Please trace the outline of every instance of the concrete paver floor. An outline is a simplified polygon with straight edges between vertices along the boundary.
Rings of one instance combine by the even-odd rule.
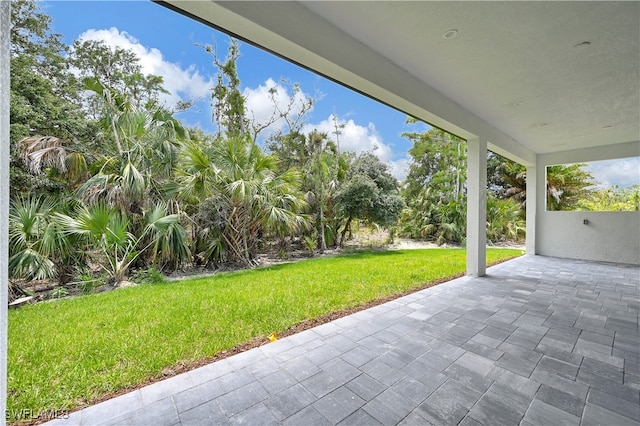
[[[640,335],[638,330],[640,267],[531,256],[526,256],[489,268],[487,277],[457,279],[357,313],[154,384],[85,409],[49,424],[72,425],[212,425],[235,424],[266,425],[488,425],[640,425]]]

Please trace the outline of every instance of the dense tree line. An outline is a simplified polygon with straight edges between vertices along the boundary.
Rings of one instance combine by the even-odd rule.
[[[173,115],[178,106],[164,106],[157,99],[165,91],[161,77],[144,75],[134,54],[99,42],[76,42],[68,49],[50,29],[50,19],[33,1],[21,0],[12,5],[11,98],[11,162],[10,271],[12,279],[52,279],[67,287],[79,285],[89,289],[104,282],[117,284],[134,268],[172,270],[188,264],[214,265],[223,261],[253,266],[260,246],[275,239],[283,248],[295,240],[303,240],[311,250],[341,245],[354,219],[389,227],[395,223],[402,207],[398,183],[375,155],[338,152],[336,141],[322,133],[301,134],[303,114],[295,117],[291,109],[278,110],[272,119],[285,118],[289,126],[287,131],[270,137],[267,149],[256,144],[257,134],[271,123],[251,123],[247,118],[237,70],[238,44],[232,41],[226,60],[220,60],[208,45],[203,48],[213,55],[219,78],[210,95],[218,131],[208,135],[197,129],[186,129]],[[359,205],[345,193],[364,184],[370,190]],[[100,265],[99,274],[88,265]],[[303,109],[303,113],[311,108],[310,102]]]
[[[155,269],[169,271],[188,265],[214,266],[225,261],[253,267],[259,250],[268,242],[276,242],[283,251],[295,241],[313,252],[343,245],[357,222],[384,227],[408,237],[431,239],[439,243],[464,241],[466,213],[466,143],[438,129],[403,134],[411,143],[411,166],[403,187],[373,153],[356,154],[339,150],[339,125],[333,135],[315,131],[303,133],[304,116],[313,107],[313,99],[307,100],[300,110],[279,107],[273,92],[274,114],[263,123],[248,119],[236,63],[240,46],[232,40],[226,58],[221,60],[212,47],[203,45],[203,54],[211,54],[217,77],[210,95],[216,132],[212,134],[185,127],[173,115],[190,104],[164,105],[158,100],[166,91],[162,77],[144,74],[134,53],[94,41],[76,42],[70,47],[61,43],[61,36],[50,31],[51,19],[31,0],[18,0],[12,3],[10,139],[11,143],[10,276],[14,279],[58,281],[61,290],[78,286],[88,290],[103,283],[118,284],[133,270]],[[490,154],[487,221],[489,241],[518,240],[524,237],[525,174],[522,166]],[[559,166],[549,184],[549,202],[561,209],[575,202],[591,179],[578,168]],[[269,135],[263,147],[257,143],[260,134],[279,118],[288,123],[283,131]],[[301,89],[296,85],[291,86],[295,96]]]

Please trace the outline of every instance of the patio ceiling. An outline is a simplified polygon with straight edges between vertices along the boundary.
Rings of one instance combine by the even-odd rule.
[[[465,137],[476,136],[487,137],[491,148],[505,148],[515,157],[531,161],[531,155],[636,141],[640,140],[640,2],[363,2],[359,1],[255,2],[168,1],[163,4],[289,59],[401,110]]]

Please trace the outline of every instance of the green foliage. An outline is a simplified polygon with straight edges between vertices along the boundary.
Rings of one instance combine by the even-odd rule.
[[[336,165],[337,146],[333,142],[329,140],[327,134],[314,131],[307,136],[307,142],[310,147],[310,154],[305,169],[307,170],[306,179],[312,189],[308,192],[311,205],[314,209],[316,232],[318,239],[318,245],[321,253],[327,249],[327,225],[325,216],[328,202],[331,196],[329,192],[330,182],[334,174],[334,165]]]
[[[50,293],[49,298],[52,299],[60,299],[65,297],[69,295],[69,294],[68,290],[63,287],[57,287],[55,290]]]
[[[18,412],[24,406],[34,410],[71,409],[94,401],[102,396],[163,376],[163,369],[193,364],[258,337],[264,338],[273,331],[281,332],[304,320],[312,320],[329,313],[365,304],[373,300],[411,290],[431,281],[465,272],[465,250],[437,250],[366,252],[339,257],[317,259],[242,272],[217,274],[210,277],[156,285],[142,286],[30,306],[9,312],[8,349],[8,413]],[[519,250],[488,250],[488,262],[518,256]]]
[[[548,166],[546,171],[547,191],[547,202],[546,207],[548,211],[567,210],[573,210],[578,204],[579,200],[588,196],[588,187],[594,185],[593,177],[590,172],[583,169],[586,164],[580,163],[574,164]]]
[[[202,253],[206,263],[219,260],[224,254],[227,260],[251,266],[255,258],[261,235],[271,233],[281,237],[299,232],[306,227],[306,219],[301,213],[305,204],[299,192],[300,176],[294,169],[280,172],[276,157],[265,155],[255,143],[244,138],[217,138],[207,150],[192,144],[186,145],[183,157],[184,165],[183,170],[194,171],[181,175],[185,193],[201,201],[193,224],[198,227],[197,232],[196,253]],[[215,164],[215,168],[209,168],[208,164]]]
[[[310,236],[304,236],[303,239],[303,243],[306,250],[313,256],[314,252],[317,247],[316,239],[314,237]]]
[[[229,205],[222,197],[216,196],[212,196],[205,198],[197,205],[197,211],[191,217],[193,222],[192,251],[195,255],[194,261],[198,264],[209,265],[224,261],[227,253],[223,239],[222,234],[226,220],[230,214]]]
[[[403,136],[411,141],[413,145],[409,152],[412,160],[406,181],[406,199],[410,200],[418,196],[425,186],[429,186],[433,197],[442,199],[443,203],[453,200],[460,200],[464,193],[463,186],[466,181],[466,143],[462,140],[435,127],[426,132],[420,133],[404,133]]]
[[[150,262],[154,265],[158,265],[161,269],[176,270],[180,265],[188,263],[191,259],[191,253],[187,241],[187,236],[186,231],[179,221],[178,215],[168,213],[168,206],[164,203],[159,203],[144,213],[145,230],[147,234],[148,247]]]
[[[142,232],[136,236],[130,232],[131,224],[126,214],[100,203],[89,207],[79,205],[73,217],[61,214],[56,215],[63,227],[63,232],[67,235],[77,235],[85,238],[85,249],[88,253],[94,248],[99,248],[101,256],[95,260],[109,276],[109,282],[115,285],[124,279],[129,268],[138,257],[149,250],[156,257],[164,244],[163,240],[170,239],[173,232],[179,227],[177,215],[167,215],[165,209],[157,207],[145,213]]]
[[[279,158],[281,167],[286,169],[294,167],[301,169],[306,165],[311,155],[312,146],[307,143],[307,137],[303,134],[297,131],[275,136],[268,140],[266,144],[267,150]]]
[[[40,280],[50,278],[56,278],[62,283],[68,280],[69,268],[82,263],[83,257],[75,254],[75,239],[64,234],[64,227],[55,214],[59,207],[58,202],[48,197],[40,196],[38,197],[17,198],[11,201],[9,216],[9,277],[14,278],[19,278]]]
[[[66,47],[61,40],[61,35],[52,33],[51,28],[51,18],[41,11],[38,2],[27,0],[16,0],[11,3],[11,18],[10,39],[11,45],[10,68],[10,163],[11,167],[10,180],[11,197],[14,198],[20,194],[60,192],[63,188],[62,181],[48,174],[32,175],[23,161],[17,146],[18,142],[26,137],[46,135],[58,137],[66,140],[81,139],[86,135],[91,127],[81,112],[78,87],[64,56]]]
[[[640,185],[637,184],[624,188],[615,187],[602,190],[591,190],[589,194],[578,201],[575,205],[576,210],[599,211],[640,211]]]
[[[78,69],[80,78],[84,80],[89,79],[97,81],[105,87],[123,94],[132,103],[133,107],[140,109],[157,104],[160,93],[169,93],[163,86],[163,79],[159,76],[142,74],[139,59],[134,52],[118,47],[109,47],[104,41],[90,40],[76,40],[70,49],[69,62]],[[89,106],[96,115],[100,107],[92,101]]]
[[[408,207],[402,213],[399,230],[400,235],[416,238],[425,238],[433,240],[438,244],[463,242],[466,234],[466,203],[463,184],[466,180],[466,146],[462,140],[439,129],[432,129],[421,134],[411,133],[403,134],[414,143],[409,152],[413,158],[405,184],[404,194]]]
[[[92,280],[82,280],[79,285],[80,289],[83,294],[88,294],[94,292],[96,288],[103,284],[100,280],[94,279],[90,279]]]
[[[103,276],[95,276],[89,273],[85,273],[78,276],[78,280],[79,278],[78,285],[82,293],[87,294],[94,292],[96,288],[100,287],[102,285],[107,283]]]
[[[240,81],[238,75],[236,62],[240,55],[238,43],[235,39],[230,39],[227,58],[224,62],[219,61],[216,53],[212,47],[208,45],[202,47],[213,56],[214,64],[218,70],[217,81],[215,86],[212,90],[211,96],[213,111],[212,120],[217,124],[218,138],[224,134],[230,139],[245,138],[249,137],[248,131],[249,125],[246,118],[245,101],[240,90]]]
[[[381,226],[389,227],[396,224],[405,205],[399,194],[397,181],[389,172],[387,166],[371,153],[363,153],[356,158],[349,169],[346,180],[337,192],[334,200],[337,212],[347,219],[342,232],[341,244],[343,241],[353,219],[357,219]]]
[[[590,172],[583,169],[586,164],[577,164],[555,165],[547,167],[546,174],[547,185],[546,190],[547,210],[569,210],[597,208],[598,201],[593,204],[589,204],[589,199],[595,200],[590,188],[595,183]],[[520,207],[524,210],[526,203],[526,167],[496,154],[490,153],[488,160],[488,187],[498,198],[510,198],[520,203]],[[604,196],[598,198],[605,199],[608,197]]]
[[[374,212],[370,211],[375,207],[375,203],[379,197],[380,191],[375,182],[366,175],[356,174],[349,179],[340,189],[336,197],[337,206],[343,215],[347,217],[357,217],[361,215],[364,218],[374,217]]]
[[[286,250],[284,248],[280,248],[279,250],[278,248],[278,258],[282,260],[286,260],[288,258],[288,254]]]
[[[524,211],[526,204],[526,167],[492,152],[489,151],[487,161],[487,170],[488,188],[493,194],[499,198],[510,198],[518,202]]]
[[[290,88],[292,103],[284,107],[277,101],[278,88],[269,91],[275,112],[264,124],[248,121],[238,73],[239,44],[232,39],[225,61],[219,60],[211,47],[203,46],[212,56],[219,77],[212,92],[213,116],[219,134],[212,136],[196,129],[188,132],[168,109],[159,105],[159,97],[166,91],[161,77],[144,74],[135,53],[94,41],[77,41],[68,49],[51,29],[51,19],[31,0],[18,0],[12,4],[11,97],[11,200],[17,200],[12,213],[11,275],[25,279],[57,278],[62,284],[87,272],[84,266],[88,257],[102,267],[107,280],[118,283],[132,269],[174,270],[185,264],[213,264],[226,261],[254,266],[257,252],[266,239],[278,239],[282,248],[294,238],[304,238],[308,249],[322,251],[343,241],[354,219],[387,227],[395,224],[403,207],[395,179],[375,156],[339,152],[342,123],[333,115],[335,132],[301,134],[304,117],[313,105],[296,83]],[[465,147],[461,140],[438,130],[405,134],[414,144],[411,153],[414,160],[404,193],[408,200],[402,228],[406,234],[427,236],[439,242],[464,240],[464,217]],[[278,120],[285,122],[286,134],[277,133],[267,141],[268,155],[256,142],[259,133]],[[41,192],[51,196],[50,206],[36,196]],[[29,207],[20,194],[34,194]],[[315,248],[307,241],[315,235]]]
[[[329,138],[328,134],[319,132],[314,130],[307,135],[294,131],[288,134],[274,138],[267,144],[269,150],[280,158],[281,167],[294,167],[302,171],[301,189],[306,193],[306,200],[309,206],[309,210],[313,217],[314,231],[317,238],[317,247],[322,252],[335,243],[341,221],[334,210],[334,198],[337,190],[344,179],[349,165],[350,154],[339,153],[337,143]]]
[[[388,237],[386,243],[389,244],[394,244],[397,232],[397,227],[394,226],[389,229]]]
[[[50,220],[54,205],[50,199],[38,198],[24,199],[20,198],[12,202],[9,214],[9,244],[10,248],[9,267],[9,276],[13,278],[42,279],[55,277],[57,273],[54,262],[48,257],[55,255],[55,247],[59,233],[56,228],[56,223]]]
[[[427,225],[422,228],[420,232],[423,238],[430,238],[434,240],[436,244],[441,245],[445,243],[463,243],[466,235],[466,203],[462,201],[450,200],[446,202],[441,198],[435,203],[430,203],[430,210],[427,211],[428,215],[423,216],[422,220],[429,218]],[[425,194],[427,202],[430,199],[429,194]]]
[[[164,276],[158,269],[153,267],[149,267],[151,268],[138,270],[134,271],[131,275],[131,281],[137,284],[159,284],[167,282]]]
[[[523,217],[523,213],[518,202],[512,198],[501,199],[494,196],[489,196],[487,200],[487,242],[491,244],[506,241],[510,241],[519,242],[525,240],[526,225]]]
[[[399,231],[400,235],[433,240],[438,244],[451,243],[464,243],[466,236],[466,206],[465,191],[460,181],[466,181],[466,147],[461,146],[462,141],[437,129],[433,129],[421,134],[404,134],[415,143],[410,151],[413,158],[404,192],[408,206],[403,212],[400,222]],[[524,209],[526,198],[526,167],[489,152],[487,162],[488,187],[487,208],[487,240],[491,243],[506,241],[522,241],[525,232]]]

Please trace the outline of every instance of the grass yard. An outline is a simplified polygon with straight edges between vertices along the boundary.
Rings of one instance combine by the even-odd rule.
[[[8,389],[8,413],[18,413],[27,410],[72,410],[119,390],[162,377],[164,372],[172,367],[188,365],[258,337],[265,337],[274,330],[280,332],[300,322],[364,304],[383,297],[408,291],[430,282],[464,272],[466,251],[459,249],[425,249],[420,250],[365,252],[329,258],[321,258],[252,270],[220,274],[210,277],[128,288],[111,292],[28,306],[9,312]],[[486,253],[488,263],[518,256],[521,250],[491,249]]]

